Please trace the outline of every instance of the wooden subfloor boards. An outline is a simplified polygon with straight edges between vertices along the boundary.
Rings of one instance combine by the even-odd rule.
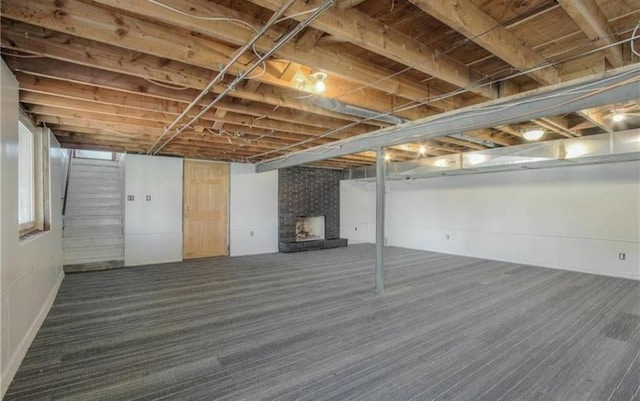
[[[294,254],[277,254],[204,260],[68,275],[50,312],[9,389],[5,400],[468,400],[634,400],[640,400],[640,282],[398,248],[386,248],[386,291],[383,298],[373,294],[374,248],[370,245],[353,245],[346,248]]]

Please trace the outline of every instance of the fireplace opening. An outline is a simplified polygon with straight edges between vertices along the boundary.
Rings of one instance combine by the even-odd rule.
[[[301,216],[296,218],[296,242],[319,240],[320,239],[325,239],[325,216]]]

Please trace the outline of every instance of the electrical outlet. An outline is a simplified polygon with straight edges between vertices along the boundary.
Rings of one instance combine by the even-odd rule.
[[[626,258],[626,253],[622,252],[621,252],[618,254],[619,260],[625,260]]]
[[[446,240],[449,240],[450,239],[450,235],[448,234],[446,234],[445,237]]]
[[[250,231],[250,236],[253,237],[254,237],[254,231]]]
[[[358,229],[359,228],[355,227],[355,231],[358,231]]]

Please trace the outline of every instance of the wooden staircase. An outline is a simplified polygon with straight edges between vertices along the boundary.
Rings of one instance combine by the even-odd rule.
[[[122,204],[123,178],[119,161],[77,158],[72,158],[69,170],[65,204],[63,239],[64,267],[65,272],[89,271],[120,267],[124,266],[123,208]]]

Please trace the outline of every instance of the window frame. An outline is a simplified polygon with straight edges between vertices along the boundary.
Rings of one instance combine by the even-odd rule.
[[[33,220],[19,224],[19,235],[21,239],[31,236],[38,233],[48,231],[50,227],[49,221],[50,211],[49,168],[49,152],[48,129],[38,128],[24,111],[20,110],[18,121],[29,131],[32,136],[33,149],[32,150],[32,169],[33,191],[32,195],[33,209]]]

